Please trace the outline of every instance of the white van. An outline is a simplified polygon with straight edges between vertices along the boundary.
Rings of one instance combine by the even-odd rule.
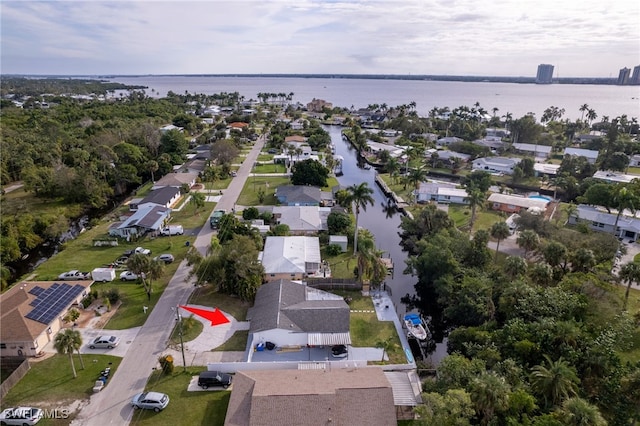
[[[91,272],[91,276],[94,281],[101,282],[109,282],[114,280],[116,276],[114,268],[96,268]]]
[[[171,225],[169,226],[164,228],[160,230],[160,235],[164,236],[177,235],[181,235],[184,233],[183,226],[181,225]]]

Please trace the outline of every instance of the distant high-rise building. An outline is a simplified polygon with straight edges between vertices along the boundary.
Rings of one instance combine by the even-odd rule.
[[[634,67],[632,75],[630,80],[630,84],[639,85],[640,85],[640,65]]]
[[[540,64],[537,69],[536,82],[538,84],[551,84],[553,79],[554,66],[549,64]]]
[[[629,84],[630,77],[631,73],[631,69],[624,67],[626,68],[624,68],[620,70],[617,82],[618,85],[625,85]]]

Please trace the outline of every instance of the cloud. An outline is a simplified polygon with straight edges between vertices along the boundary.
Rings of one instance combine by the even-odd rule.
[[[539,62],[552,62],[562,67],[566,76],[609,76],[621,65],[634,66],[631,53],[640,49],[640,6],[635,2],[619,1],[605,6],[597,0],[545,0],[516,2],[509,0],[466,0],[444,1],[415,0],[367,1],[348,0],[206,1],[114,1],[32,2],[5,0],[0,3],[2,73],[54,73],[72,74],[109,73],[157,74],[178,73],[407,73],[486,75],[532,75]],[[607,62],[593,59],[587,67],[583,58],[593,58],[606,52]]]

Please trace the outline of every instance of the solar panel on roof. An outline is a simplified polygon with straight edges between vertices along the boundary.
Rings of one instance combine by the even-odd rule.
[[[35,295],[35,296],[39,296],[39,295],[46,290],[41,287],[37,286],[35,286],[29,290],[29,293]]]
[[[84,286],[78,285],[72,286],[66,283],[60,284],[56,283],[39,294],[34,302],[30,303],[35,306],[25,317],[44,324],[48,324],[55,318],[60,315],[67,306],[85,290]]]

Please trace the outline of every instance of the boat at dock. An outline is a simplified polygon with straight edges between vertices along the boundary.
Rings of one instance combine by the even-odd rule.
[[[427,339],[428,335],[428,329],[426,325],[422,319],[419,315],[414,313],[404,315],[404,322],[410,336],[415,338],[421,341]]]

